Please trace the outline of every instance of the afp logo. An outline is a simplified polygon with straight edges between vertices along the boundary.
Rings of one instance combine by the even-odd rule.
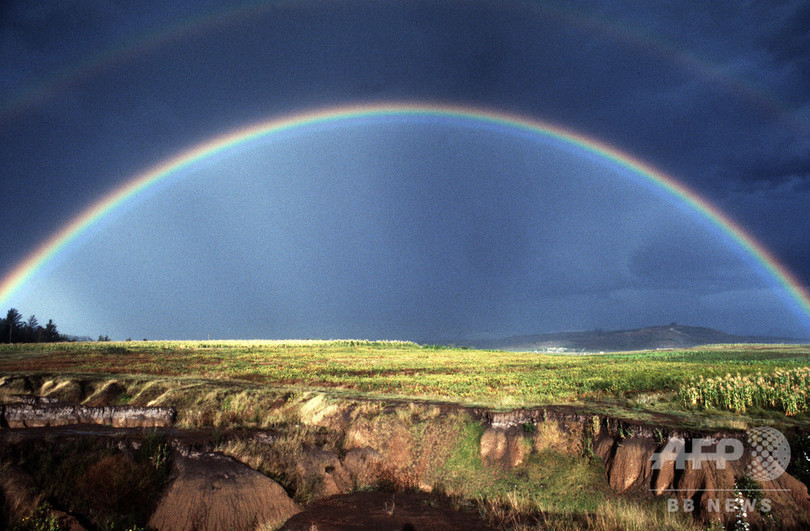
[[[725,469],[727,462],[740,460],[748,449],[750,457],[746,470],[747,475],[758,481],[773,481],[784,473],[790,460],[791,453],[787,438],[779,431],[770,427],[760,427],[749,430],[746,434],[747,449],[742,440],[734,438],[723,438],[718,440],[713,438],[691,438],[691,450],[687,451],[686,440],[676,437],[670,439],[662,450],[652,455],[653,469],[661,469],[666,462],[674,462],[676,469],[684,470],[688,461],[692,469],[699,469],[704,461],[713,461],[717,469]]]
[[[747,440],[750,447],[752,459],[746,467],[746,473],[755,480],[762,481],[773,481],[783,474],[787,467],[791,456],[791,451],[787,440],[781,432],[771,427],[758,427],[747,431]]]

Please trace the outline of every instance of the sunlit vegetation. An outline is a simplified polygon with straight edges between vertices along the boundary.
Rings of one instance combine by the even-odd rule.
[[[810,384],[810,367],[800,367],[792,370],[776,370],[768,375],[759,372],[755,375],[726,374],[725,376],[706,379],[702,376],[692,379],[679,389],[679,397],[684,405],[705,408],[713,407],[743,413],[749,408],[753,406],[769,409],[777,409],[790,416],[807,411],[810,404],[809,388]]]
[[[806,410],[807,398],[805,392],[810,361],[810,347],[798,345],[727,345],[678,350],[585,355],[558,355],[421,346],[411,342],[342,340],[338,341],[250,341],[100,342],[17,345],[0,345],[0,373],[142,375],[238,382],[292,389],[316,389],[346,395],[435,400],[500,407],[577,403],[587,405],[608,399],[637,409],[674,408],[687,411],[689,407],[715,408],[741,412],[751,407],[774,408],[792,415]]]

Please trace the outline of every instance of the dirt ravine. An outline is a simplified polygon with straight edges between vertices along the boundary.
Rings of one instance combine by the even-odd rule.
[[[487,525],[472,508],[454,508],[451,502],[423,492],[407,492],[393,493],[376,491],[334,495],[289,519],[280,530],[285,531],[372,531],[386,530],[477,531],[489,531],[494,529]]]
[[[291,499],[280,485],[266,476],[231,458],[218,453],[194,453],[184,456],[177,456],[175,460],[176,474],[149,521],[149,526],[160,530],[177,531],[193,529],[199,531],[215,531],[223,529],[248,529],[261,528],[274,529],[301,511],[300,507]]]
[[[171,442],[173,469],[147,525],[160,529],[274,529],[287,522],[285,529],[327,529],[422,528],[454,528],[485,529],[494,525],[439,494],[445,467],[472,433],[476,466],[518,471],[532,458],[551,452],[604,463],[604,482],[618,495],[647,499],[662,497],[693,506],[692,516],[705,523],[732,524],[736,513],[722,510],[739,492],[737,481],[744,476],[751,459],[749,454],[720,468],[714,461],[679,470],[672,461],[655,470],[653,456],[674,440],[705,438],[744,440],[745,432],[696,433],[641,425],[564,408],[542,408],[501,411],[441,404],[339,398],[316,392],[280,393],[257,400],[251,391],[221,392],[186,390],[183,396],[162,388],[137,389],[126,382],[71,383],[17,378],[3,383],[25,396],[3,406],[0,444],[20,444],[58,432],[59,436],[82,437],[82,429],[63,432],[68,421],[101,424],[87,432],[106,437],[129,431],[110,427],[164,427],[161,432]],[[807,486],[785,472],[773,480],[758,483],[768,496],[769,514],[752,511],[749,517],[752,528],[769,528],[775,520],[781,529],[810,528],[810,498]],[[0,482],[6,518],[19,518],[41,501],[26,486],[25,473],[14,463],[0,463],[15,479]],[[81,403],[68,403],[54,388],[80,393]],[[134,397],[130,406],[113,405],[124,394]],[[431,526],[420,515],[430,514]]]

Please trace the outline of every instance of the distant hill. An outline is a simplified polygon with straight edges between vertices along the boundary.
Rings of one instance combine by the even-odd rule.
[[[598,352],[662,349],[667,348],[685,348],[699,345],[723,343],[799,343],[804,341],[793,338],[788,338],[734,335],[710,328],[678,325],[674,324],[648,327],[630,330],[564,332],[534,335],[516,336],[501,339],[470,342],[467,346],[514,351],[543,351],[556,350]]]

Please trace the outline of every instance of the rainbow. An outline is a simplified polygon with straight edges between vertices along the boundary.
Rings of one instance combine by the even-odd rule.
[[[773,255],[735,222],[717,208],[675,179],[650,165],[604,143],[559,126],[534,119],[482,108],[420,103],[383,103],[332,107],[283,117],[277,117],[229,132],[198,145],[156,165],[131,179],[89,207],[45,242],[3,278],[0,284],[0,307],[28,280],[32,278],[45,264],[102,218],[141,192],[198,162],[259,138],[313,125],[359,118],[389,118],[409,116],[424,116],[442,118],[462,118],[483,126],[498,125],[552,138],[610,161],[639,175],[691,208],[732,238],[774,278],[798,304],[805,314],[810,318],[810,294],[786,267],[781,265]]]

